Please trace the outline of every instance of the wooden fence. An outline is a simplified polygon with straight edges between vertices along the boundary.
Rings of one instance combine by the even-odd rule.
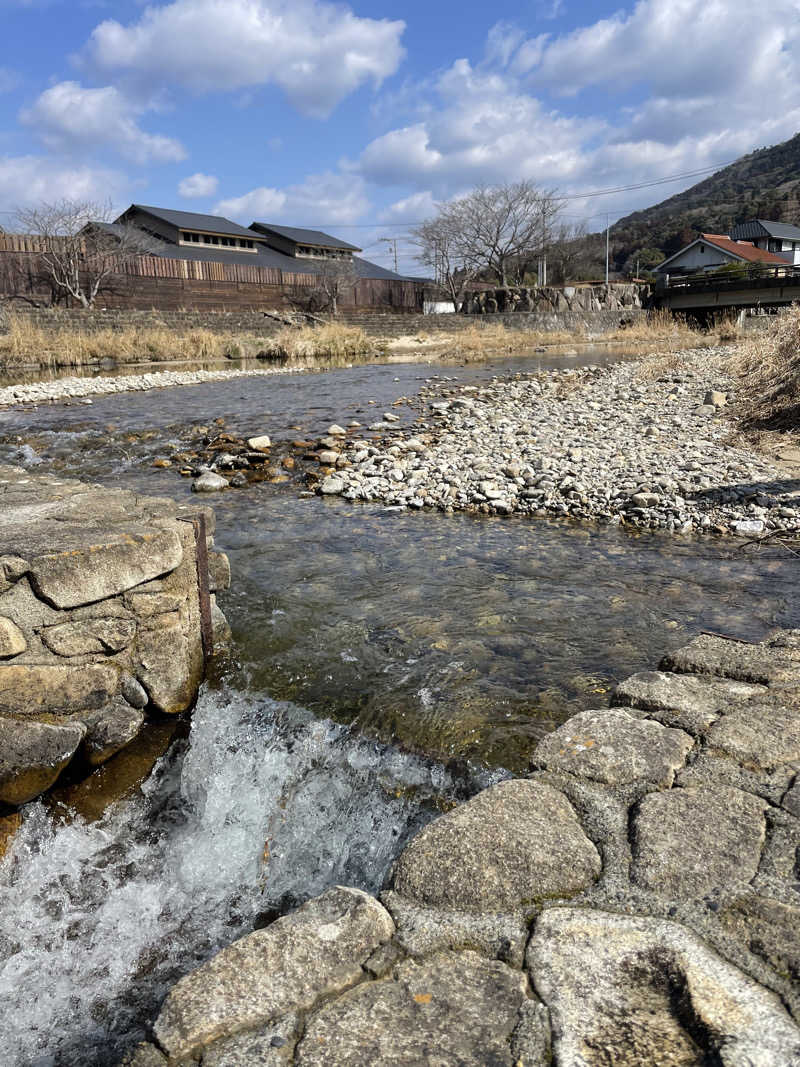
[[[260,307],[277,302],[286,302],[289,295],[300,290],[314,288],[318,283],[317,276],[255,265],[165,258],[153,255],[140,255],[121,264],[120,272],[111,277],[101,302],[122,306],[161,306],[168,307],[218,304],[224,311],[226,292],[236,309],[247,306]],[[30,296],[42,289],[32,280],[42,275],[37,259],[47,248],[46,239],[35,235],[16,235],[0,234],[0,296]],[[410,312],[422,310],[422,285],[416,282],[387,279],[360,278],[354,286],[344,286],[340,305],[351,308],[381,308]],[[209,302],[209,293],[215,294]]]

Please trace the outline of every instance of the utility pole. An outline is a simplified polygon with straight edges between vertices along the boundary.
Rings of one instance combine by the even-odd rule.
[[[609,232],[610,228],[609,219],[609,215],[607,212],[606,216],[607,220],[606,231],[606,247],[605,270],[605,283],[607,287],[609,283]]]
[[[394,269],[395,273],[398,273],[397,238],[382,237],[379,240],[390,244],[393,248],[394,264]]]

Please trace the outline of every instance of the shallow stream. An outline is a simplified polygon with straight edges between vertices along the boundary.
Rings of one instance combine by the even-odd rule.
[[[0,1044],[15,1065],[113,1064],[153,1012],[168,982],[269,915],[338,881],[376,890],[406,836],[448,804],[506,773],[524,771],[537,738],[580,708],[604,705],[616,680],[655,665],[664,653],[705,629],[757,640],[773,627],[800,625],[800,608],[790,592],[797,564],[776,550],[748,555],[732,542],[684,539],[567,523],[390,511],[377,506],[298,495],[296,484],[263,484],[210,497],[217,515],[217,544],[230,556],[234,582],[222,601],[235,635],[235,656],[205,688],[187,735],[175,740],[143,787],[120,801],[81,806],[86,818],[66,818],[54,804],[30,804],[12,853],[0,866]],[[461,367],[412,364],[363,366],[298,376],[240,378],[206,385],[96,398],[92,404],[0,412],[0,459],[158,494],[189,495],[189,480],[151,465],[216,418],[241,435],[268,433],[275,442],[320,435],[333,422],[374,422],[400,396],[410,397],[434,375],[468,382],[555,364],[534,356]],[[580,359],[597,363],[615,358],[605,348]],[[415,413],[402,405],[390,409],[409,421]]]

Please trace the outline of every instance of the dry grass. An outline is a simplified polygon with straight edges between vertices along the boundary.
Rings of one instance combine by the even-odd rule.
[[[243,341],[199,328],[181,334],[166,327],[128,328],[118,331],[112,330],[86,331],[70,329],[46,329],[33,324],[23,316],[8,315],[7,332],[0,334],[0,367],[10,368],[33,364],[48,367],[80,367],[106,361],[118,364],[188,360],[214,360],[245,355]],[[252,348],[263,347],[261,339],[248,339]]]
[[[696,347],[710,343],[708,335],[692,328],[684,321],[673,316],[665,308],[648,312],[646,316],[638,317],[629,325],[604,335],[605,339],[623,341],[627,343],[647,343],[654,342],[670,344],[682,348]]]
[[[491,323],[486,325],[472,325],[450,336],[449,345],[461,355],[480,354],[488,350],[512,352],[526,351],[543,344],[553,345],[574,343],[580,338],[577,333],[562,331],[537,331],[508,329],[501,323],[495,324]]]
[[[800,432],[800,306],[793,305],[777,317],[769,328],[747,337],[729,362],[729,371],[739,382],[738,393],[743,402],[741,414],[744,427],[756,430],[773,430]]]
[[[338,364],[372,356],[378,352],[378,344],[365,333],[362,328],[334,323],[328,323],[318,327],[307,326],[299,329],[288,327],[282,329],[262,344],[262,356],[300,365]]]

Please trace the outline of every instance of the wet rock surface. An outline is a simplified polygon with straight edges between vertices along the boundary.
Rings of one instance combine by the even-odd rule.
[[[212,531],[213,515],[205,509],[180,507],[171,501],[0,466],[0,730],[3,734],[0,801],[20,805],[50,786],[75,756],[90,768],[104,762],[136,738],[149,712],[176,714],[190,708],[203,676],[205,663],[200,624],[200,597],[193,520],[201,514]],[[215,563],[218,587],[224,587],[228,573],[220,558]]]
[[[796,876],[800,823],[794,732],[800,716],[791,664],[800,644],[798,631],[785,631],[756,646],[698,639],[669,657],[682,673],[644,672],[622,683],[614,700],[629,707],[578,714],[539,745],[532,778],[503,780],[423,828],[399,856],[369,929],[345,964],[327,937],[330,893],[234,945],[173,987],[154,1032],[170,1067],[192,1054],[204,1063],[335,1064],[523,1064],[527,1067],[687,1066],[702,1063],[778,1067],[800,1066],[800,888]],[[657,720],[672,714],[690,733]],[[709,673],[712,663],[734,675]]]

